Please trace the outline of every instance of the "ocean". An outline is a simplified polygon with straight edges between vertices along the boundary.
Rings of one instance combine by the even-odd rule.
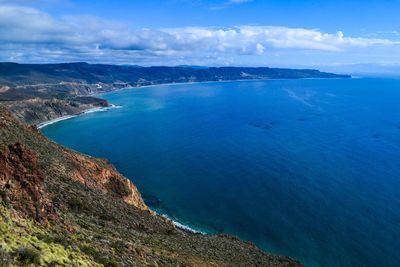
[[[134,88],[106,94],[100,96],[121,108],[87,114],[46,126],[42,130],[45,135],[63,145],[93,156],[107,158],[122,173],[136,184],[146,202],[152,209],[196,230],[208,233],[228,233],[253,242],[265,251],[293,257],[310,267],[398,266],[400,262],[400,137],[400,79],[359,78],[355,79],[327,79],[248,81],[166,85],[143,88]]]

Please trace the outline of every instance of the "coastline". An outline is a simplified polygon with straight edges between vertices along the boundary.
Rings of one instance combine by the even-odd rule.
[[[67,116],[62,116],[58,118],[50,120],[37,124],[36,127],[39,129],[41,129],[47,126],[55,123],[58,122],[69,119],[79,116],[80,115],[65,115]]]
[[[309,80],[332,79],[351,79],[356,77],[351,76],[348,78],[340,78],[342,77],[334,78],[305,78],[293,79],[287,78],[279,79],[275,78],[273,79],[269,78],[261,79],[248,79],[230,80],[208,81],[185,82],[169,83],[164,83],[148,85],[138,86],[132,86],[124,87],[109,91],[103,92],[93,93],[89,95],[93,96],[97,96],[101,97],[103,95],[114,93],[125,90],[142,89],[155,87],[160,86],[174,86],[183,85],[200,84],[217,83],[240,82],[268,81],[293,80]],[[66,120],[86,114],[96,112],[102,111],[106,111],[111,108],[121,108],[112,104],[108,107],[99,107],[91,108],[84,110],[79,114],[69,115],[62,116],[54,119],[42,122],[36,125],[37,129],[41,129],[55,123]]]
[[[152,211],[169,221],[177,228],[183,231],[193,233],[191,234],[196,234],[207,235],[207,233],[199,230],[197,230],[189,226],[179,222],[179,221],[171,219],[168,215],[160,213],[154,210],[152,210]]]
[[[122,106],[119,106],[112,104],[108,107],[101,107],[91,108],[83,111],[79,114],[75,115],[68,115],[64,116],[54,119],[43,122],[35,126],[39,129],[42,129],[48,126],[56,123],[62,121],[70,119],[91,113],[107,111],[110,109],[117,108],[122,108]],[[169,221],[177,228],[185,232],[196,234],[207,235],[207,233],[193,228],[178,221],[170,218],[167,214],[161,213],[154,210],[149,207],[151,211]]]
[[[148,85],[140,86],[134,86],[124,87],[110,91],[90,94],[92,96],[97,96],[101,97],[103,95],[114,93],[125,90],[142,89],[154,87],[159,86],[166,86],[185,85],[204,83],[213,83],[232,82],[239,81],[237,82],[254,81],[277,80],[279,79],[243,79],[241,80],[233,80],[213,81],[193,82],[171,83],[165,83]],[[111,103],[109,107],[100,107],[90,108],[82,111],[81,113],[72,115],[67,115],[63,116],[53,119],[42,122],[35,126],[39,129],[43,129],[43,128],[56,123],[59,122],[70,119],[90,113],[102,111],[106,111],[112,108],[121,108],[121,106],[117,106]]]
[[[345,77],[329,78],[317,78],[319,77],[313,78],[273,78],[251,79],[247,79],[229,80],[207,81],[184,82],[163,83],[147,85],[139,86],[131,86],[123,87],[110,91],[96,93],[90,94],[93,96],[99,96],[125,90],[138,89],[146,88],[150,88],[158,86],[172,86],[183,85],[200,84],[217,83],[240,82],[244,82],[267,81],[274,81],[297,80],[311,80],[334,79],[344,79],[363,78],[360,76],[350,76],[350,77],[343,78]]]
[[[97,107],[84,110],[80,113],[75,115],[68,115],[59,117],[51,120],[45,121],[36,125],[37,128],[39,129],[43,129],[43,128],[58,122],[70,119],[87,114],[91,113],[98,112],[106,111],[113,108],[121,108],[121,106],[118,106],[111,104],[107,107]]]
[[[204,83],[214,83],[231,82],[240,81],[238,82],[253,81],[278,80],[279,79],[243,79],[241,80],[234,80],[212,81],[193,82],[171,83],[164,83],[148,85],[140,86],[132,86],[124,87],[109,91],[103,92],[93,93],[89,95],[93,96],[97,96],[101,97],[103,95],[114,93],[125,90],[142,89],[154,87],[159,86],[166,86],[185,85]],[[112,108],[121,108],[121,106],[117,106],[113,104],[109,104],[111,105],[107,107],[98,107],[86,109],[79,113],[80,114],[68,115],[62,116],[51,120],[43,121],[35,126],[39,129],[43,129],[43,128],[56,123],[59,122],[70,119],[90,113],[102,111],[106,111]]]
[[[75,115],[68,115],[64,116],[38,124],[37,127],[38,129],[42,129],[52,124],[62,121],[81,116],[86,114],[98,112],[102,111],[106,111],[112,108],[122,108],[121,106],[117,106],[112,104],[109,107],[93,108],[86,110],[79,114]],[[162,217],[168,221],[169,221],[177,228],[185,232],[190,232],[188,233],[196,234],[207,235],[207,233],[199,230],[197,230],[176,220],[171,219],[167,214],[161,213],[154,210],[149,207],[151,211]]]
[[[155,87],[160,86],[176,86],[181,85],[202,84],[217,83],[240,82],[270,81],[293,80],[295,79],[242,79],[240,80],[233,80],[211,81],[193,82],[171,83],[151,84],[153,85],[135,86],[125,87],[110,91],[106,92],[98,93],[91,94],[95,96],[100,96],[119,92],[124,90],[143,89]],[[47,126],[58,122],[91,113],[103,111],[106,111],[113,108],[122,108],[121,106],[117,106],[111,103],[109,107],[100,107],[92,108],[82,111],[80,114],[63,116],[55,119],[43,122],[37,125],[38,129],[42,129]],[[169,221],[177,228],[185,232],[188,232],[194,234],[209,235],[205,232],[200,230],[195,229],[176,220],[172,219],[166,214],[157,211],[149,207],[151,211],[155,212],[158,215]],[[310,80],[333,79],[344,79],[342,78],[301,78],[301,80]],[[351,76],[350,79],[355,77]]]

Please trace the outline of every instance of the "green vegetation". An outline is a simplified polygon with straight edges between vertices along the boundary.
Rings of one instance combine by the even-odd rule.
[[[3,205],[0,205],[0,210],[1,214],[0,221],[0,266],[5,265],[31,265],[48,266],[52,264],[64,266],[94,266],[96,265],[92,259],[78,249],[74,249],[70,246],[66,246],[62,244],[55,242],[55,239],[49,238],[53,235],[45,229],[39,226],[31,220],[20,217],[16,211],[6,209]],[[42,240],[38,236],[45,237],[49,237]]]

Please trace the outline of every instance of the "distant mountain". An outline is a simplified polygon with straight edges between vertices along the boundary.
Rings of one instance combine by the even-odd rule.
[[[0,84],[9,85],[21,85],[26,84],[63,82],[70,81],[92,83],[107,83],[122,82],[131,84],[133,86],[151,84],[178,82],[205,81],[235,80],[242,79],[289,79],[312,78],[326,78],[349,77],[348,75],[338,75],[311,69],[291,69],[259,67],[201,67],[191,66],[169,67],[160,66],[152,67],[146,67],[122,65],[108,65],[81,63],[45,64],[32,64],[0,63]]]
[[[210,67],[188,66],[167,67],[163,66],[145,67],[129,65],[113,65],[79,63],[45,64],[32,64],[0,63],[0,103],[6,106],[24,122],[36,124],[65,115],[75,115],[89,108],[109,105],[105,101],[92,96],[93,94],[105,92],[127,87],[136,87],[148,85],[175,83],[234,80],[279,79],[326,78],[348,78],[348,75],[340,75],[318,71],[313,69],[293,69],[258,67]]]
[[[190,68],[197,69],[205,69],[210,68],[206,66],[190,65],[177,65],[179,66],[175,66],[178,67]]]
[[[322,66],[319,68],[328,71],[333,71],[341,73],[349,73],[355,76],[373,76],[378,77],[376,76],[383,77],[400,77],[400,64],[388,64],[366,63],[361,64],[348,64],[333,66]]]

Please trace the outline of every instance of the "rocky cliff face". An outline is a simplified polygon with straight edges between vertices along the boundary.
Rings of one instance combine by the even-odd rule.
[[[106,100],[95,98],[88,98],[77,97],[69,99],[61,99],[53,98],[47,99],[39,98],[35,98],[20,100],[3,102],[2,105],[9,109],[18,119],[29,124],[33,124],[37,125],[43,122],[70,115],[78,115],[89,109],[101,107],[108,107],[109,105]]]
[[[89,157],[62,147],[48,140],[33,126],[28,126],[18,122],[5,108],[0,108],[0,266],[131,266],[301,266],[298,262],[286,257],[274,256],[263,252],[250,243],[228,236],[213,236],[194,234],[178,229],[169,221],[148,210],[135,186],[118,172],[105,160]]]
[[[122,199],[127,203],[133,205],[139,209],[148,210],[140,195],[140,194],[136,187],[127,179],[115,170],[113,166],[109,165],[106,160],[89,158],[87,157],[65,149],[64,152],[68,158],[72,159],[78,168],[73,170],[70,174],[71,179],[83,184],[88,187]]]
[[[25,146],[19,143],[15,143],[7,146],[4,150],[0,152],[0,187],[6,189],[2,191],[4,195],[5,201],[24,213],[25,214],[37,220],[45,220],[50,216],[56,216],[48,195],[44,189],[44,181],[45,177],[38,167],[37,158],[33,152]]]
[[[25,144],[24,140],[16,140],[17,142],[13,144],[9,144],[0,155],[0,181],[6,189],[12,189],[12,184],[20,184],[16,188],[13,193],[27,191],[25,195],[29,195],[31,204],[35,206],[40,206],[40,201],[44,200],[42,189],[46,175],[64,177],[83,184],[88,188],[123,199],[127,203],[133,205],[138,208],[146,210],[148,209],[144,203],[137,189],[131,182],[116,171],[114,167],[109,164],[104,160],[91,158],[63,148],[49,141],[36,130],[34,126],[25,126],[16,121],[11,113],[1,108],[2,113],[0,120],[1,130],[6,131],[10,127],[15,128],[10,130],[19,130],[20,134],[25,135],[33,134],[32,138],[37,138],[33,148],[37,145],[44,148],[47,144],[52,151],[50,154],[44,155],[34,152]],[[51,155],[55,156],[42,164],[38,163],[37,154],[39,154],[39,160],[46,159]],[[64,166],[67,162],[68,167]],[[48,164],[52,166],[44,166]]]

